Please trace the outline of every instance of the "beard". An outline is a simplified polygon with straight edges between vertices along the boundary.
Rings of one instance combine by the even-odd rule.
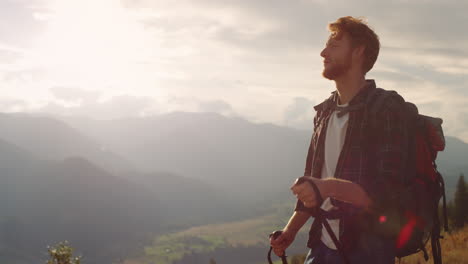
[[[334,80],[346,73],[350,68],[351,66],[351,54],[348,54],[350,55],[346,57],[342,63],[336,64],[331,64],[328,69],[325,67],[322,73],[322,76],[330,80]]]

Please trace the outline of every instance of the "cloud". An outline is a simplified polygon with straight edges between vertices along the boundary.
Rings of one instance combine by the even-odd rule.
[[[16,112],[27,111],[30,106],[26,101],[18,99],[5,97],[0,97],[0,112]]]
[[[75,87],[69,87],[58,86],[50,88],[50,91],[53,95],[55,98],[63,100],[69,102],[87,102],[94,103],[98,100],[100,96],[100,92],[96,91],[82,89]]]
[[[468,35],[463,33],[468,22],[466,1],[408,0],[387,1],[349,0],[326,1],[320,0],[253,0],[249,1],[227,0],[182,0],[178,1],[122,0],[121,2],[99,1],[93,10],[93,21],[75,21],[77,26],[84,23],[87,27],[72,31],[63,23],[56,23],[60,30],[54,35],[57,40],[67,39],[81,47],[82,38],[86,45],[95,35],[102,45],[98,47],[88,45],[89,54],[83,49],[72,58],[82,62],[77,68],[60,67],[61,63],[69,63],[68,57],[58,56],[59,68],[55,74],[46,74],[26,63],[21,64],[21,56],[29,56],[21,50],[17,53],[0,49],[0,57],[9,62],[0,73],[3,87],[24,91],[17,98],[27,96],[29,91],[46,90],[47,95],[53,94],[52,102],[58,105],[56,112],[63,106],[72,107],[65,111],[89,114],[94,111],[104,111],[106,116],[124,115],[128,112],[145,114],[172,111],[215,111],[225,113],[236,113],[251,121],[268,122],[309,129],[313,112],[306,112],[307,105],[324,100],[335,85],[321,77],[322,60],[319,55],[328,34],[326,24],[344,15],[365,16],[380,37],[382,45],[379,59],[368,77],[375,78],[379,86],[397,91],[409,100],[418,104],[424,113],[444,117],[446,132],[462,136],[468,125],[460,121],[457,113],[465,108],[468,97]],[[22,0],[13,4],[9,4],[17,7],[20,17],[26,21],[25,27],[40,33],[42,25],[50,19],[47,10],[27,9],[28,3]],[[1,10],[12,29],[4,29],[5,39],[14,40],[13,28],[24,28],[19,24],[20,19]],[[75,20],[80,20],[88,2],[74,2],[78,8],[66,8]],[[123,100],[127,110],[114,109],[117,97],[123,94],[133,97]],[[86,91],[62,91],[59,87],[86,87]],[[125,43],[122,38],[135,40],[120,45],[121,49],[111,49],[112,43]],[[107,25],[118,26],[126,31],[107,30]],[[61,54],[52,48],[50,53],[70,55],[69,50],[63,49]],[[93,31],[96,27],[114,37],[107,38],[98,31]],[[38,26],[30,26],[31,21],[38,22]],[[92,94],[90,87],[101,92]],[[148,103],[140,98],[152,98]],[[130,61],[135,64],[119,63],[123,61]],[[37,70],[36,74],[30,73],[31,69]],[[130,32],[138,32],[135,38]]]
[[[0,65],[8,65],[13,63],[22,57],[23,54],[20,52],[16,50],[9,48],[0,46]]]
[[[186,38],[191,36],[195,31],[197,37],[201,36],[224,43],[232,47],[237,47],[259,53],[271,51],[286,50],[290,48],[308,48],[312,45],[316,45],[317,32],[325,34],[323,21],[327,21],[320,12],[314,12],[319,7],[315,2],[297,1],[292,5],[287,1],[195,1],[185,0],[174,2],[136,1],[129,0],[124,2],[128,8],[140,10],[154,10],[154,13],[146,11],[146,17],[142,15],[141,21],[148,27],[174,36],[178,34],[185,34]]]
[[[60,95],[61,99],[65,98],[67,102],[73,99],[72,95],[75,94],[85,99],[76,104],[72,105],[60,102],[51,102],[40,108],[35,110],[35,112],[39,112],[62,115],[83,116],[95,119],[102,119],[106,120],[157,114],[159,110],[155,101],[148,97],[141,97],[126,95],[115,96],[108,99],[99,101],[97,98],[96,94],[79,89],[76,89],[69,93],[65,93],[62,91]]]
[[[33,40],[45,29],[45,24],[35,17],[35,13],[39,11],[43,5],[41,1],[34,0],[28,1],[21,0],[17,1],[8,0],[0,2],[0,16],[4,22],[0,27],[0,42],[10,45],[23,48],[30,47]]]
[[[373,79],[384,80],[397,80],[405,82],[406,81],[413,81],[417,79],[418,78],[408,73],[401,72],[398,70],[374,70],[368,75],[371,75]]]
[[[302,97],[293,98],[293,103],[288,106],[285,110],[284,115],[284,124],[288,126],[294,127],[300,129],[305,129],[309,130],[313,128],[313,118],[315,114],[314,106],[315,104],[314,102],[306,98]]]
[[[173,2],[142,0],[127,0],[123,2],[130,8],[152,9],[161,17],[201,17],[205,20],[215,21],[222,25],[226,26],[220,35],[221,39],[229,40],[230,32],[238,37],[230,37],[231,41],[239,43],[239,31],[252,32],[252,28],[260,28],[266,24],[270,25],[266,31],[256,30],[261,33],[268,33],[272,40],[286,42],[295,47],[321,45],[316,40],[326,34],[325,29],[327,23],[345,15],[364,16],[368,18],[372,27],[381,33],[383,42],[394,44],[403,47],[416,43],[418,47],[437,48],[457,47],[463,50],[468,38],[459,32],[464,32],[467,18],[465,12],[468,8],[468,2],[452,0],[440,2],[435,0],[397,1],[375,1],[359,0],[355,1],[337,0],[332,2],[326,1],[309,1],[305,0],[291,1],[274,0],[270,1],[258,0],[245,1],[229,0],[184,0]],[[261,43],[265,34],[258,34],[258,39]],[[193,27],[197,21],[193,21],[185,26]]]
[[[384,32],[388,32],[393,39],[387,38],[387,43],[391,41],[397,43],[401,46],[408,46],[411,44],[418,48],[463,49],[468,42],[468,37],[464,34],[459,33],[464,31],[467,20],[465,12],[468,7],[467,1],[457,1],[453,0],[445,1],[431,1],[421,0],[419,1],[406,1],[403,3],[400,1],[385,1],[379,2],[379,7],[386,11],[375,15],[375,20],[380,28],[386,27]]]

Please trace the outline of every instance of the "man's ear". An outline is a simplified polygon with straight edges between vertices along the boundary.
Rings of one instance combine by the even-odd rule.
[[[364,45],[360,45],[356,47],[355,47],[353,51],[354,56],[363,58],[365,49],[365,46]]]
[[[353,60],[356,61],[360,62],[360,64],[364,63],[364,55],[365,47],[364,45],[360,45],[360,46],[355,47],[352,52]]]

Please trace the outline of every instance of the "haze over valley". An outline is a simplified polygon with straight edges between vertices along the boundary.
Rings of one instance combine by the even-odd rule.
[[[213,113],[190,113],[179,112],[159,116],[101,121],[88,119],[48,117],[26,114],[0,114],[0,126],[4,128],[0,132],[0,188],[2,216],[0,220],[2,259],[27,263],[32,259],[43,259],[45,246],[68,239],[91,264],[97,261],[105,263],[137,254],[146,245],[151,244],[154,237],[184,230],[190,227],[239,221],[277,214],[279,205],[285,205],[286,214],[293,208],[294,198],[288,190],[292,182],[303,173],[304,163],[311,132],[268,124],[255,124],[239,118],[231,118]],[[445,175],[448,195],[452,197],[457,176],[468,169],[462,153],[468,153],[468,145],[457,138],[447,137],[447,150],[439,158],[439,168]],[[271,223],[282,223],[279,218]],[[17,252],[30,252],[25,255]]]

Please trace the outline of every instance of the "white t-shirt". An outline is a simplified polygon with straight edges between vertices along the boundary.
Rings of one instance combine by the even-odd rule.
[[[349,114],[347,113],[341,117],[337,116],[338,111],[334,111],[331,115],[328,123],[325,141],[325,145],[324,162],[321,174],[321,178],[324,179],[334,177],[337,164],[345,139],[346,132],[348,126]],[[322,228],[322,235],[321,240],[328,248],[336,250],[336,247],[324,226]],[[339,219],[327,219],[336,237],[339,238]],[[328,211],[334,207],[331,203],[330,198],[327,198],[321,206],[322,209]],[[344,107],[349,104],[339,105],[337,106]]]

